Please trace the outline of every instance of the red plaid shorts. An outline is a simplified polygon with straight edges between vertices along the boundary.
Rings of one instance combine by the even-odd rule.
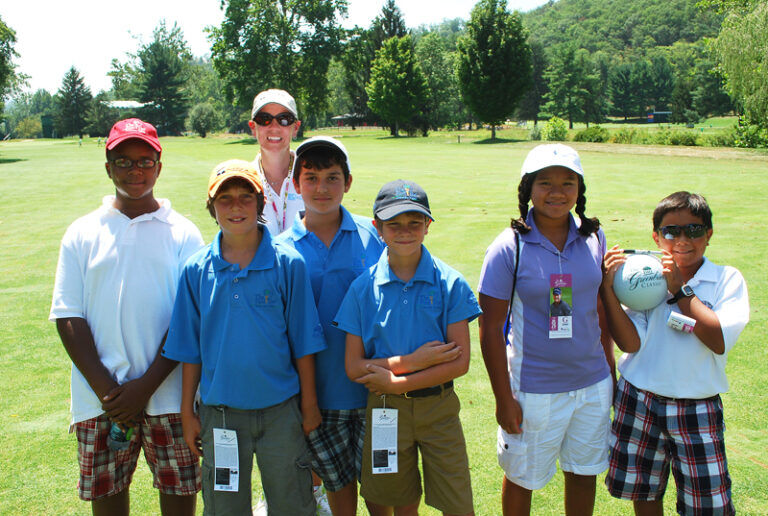
[[[663,499],[670,471],[677,486],[677,513],[688,515],[735,515],[731,497],[731,481],[727,466],[724,432],[723,407],[719,396],[698,400],[666,398],[637,388],[621,378],[614,403],[614,419],[611,431],[612,444],[610,450],[609,469],[605,482],[611,495],[618,498],[650,501]]]
[[[135,429],[128,449],[119,451],[109,450],[106,440],[112,423],[105,413],[95,418],[74,424],[78,442],[78,459],[80,467],[80,478],[78,484],[78,493],[81,499],[88,501],[117,494],[130,484],[142,448],[154,479],[153,485],[163,493],[174,495],[193,495],[201,489],[201,478],[198,458],[190,451],[183,438],[180,414],[166,414],[155,416],[145,416],[141,424]]]

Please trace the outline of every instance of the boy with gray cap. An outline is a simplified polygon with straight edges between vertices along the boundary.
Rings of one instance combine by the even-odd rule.
[[[398,514],[417,514],[422,491],[418,460],[421,454],[424,476],[425,503],[447,514],[474,514],[468,461],[459,412],[459,401],[453,389],[453,380],[467,372],[470,358],[469,322],[475,319],[481,312],[472,290],[460,274],[429,253],[422,243],[433,220],[426,193],[420,186],[410,181],[397,180],[383,185],[374,204],[375,226],[388,248],[376,263],[353,282],[335,318],[335,324],[346,333],[346,372],[351,379],[366,386],[369,391],[366,413],[366,431],[363,455],[361,494],[369,504],[376,504],[371,514],[385,514],[386,506],[395,506]],[[416,351],[433,348],[426,361]]]

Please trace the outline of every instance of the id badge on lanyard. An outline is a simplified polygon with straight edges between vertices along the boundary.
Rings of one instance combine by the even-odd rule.
[[[550,274],[549,302],[549,339],[559,339],[572,338],[572,308],[573,304],[572,291],[572,278],[571,274]]]

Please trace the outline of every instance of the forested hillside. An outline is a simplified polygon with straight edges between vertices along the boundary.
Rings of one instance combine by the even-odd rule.
[[[522,15],[524,24],[529,29],[532,40],[550,46],[562,43],[571,43],[590,52],[601,50],[609,52],[631,52],[647,50],[659,46],[670,46],[679,41],[692,43],[704,37],[717,37],[723,17],[710,10],[703,10],[696,7],[697,0],[560,0],[554,1]]]

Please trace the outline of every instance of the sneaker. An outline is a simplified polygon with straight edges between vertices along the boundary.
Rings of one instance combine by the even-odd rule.
[[[257,504],[252,510],[253,516],[268,516],[267,503],[262,493]]]
[[[332,512],[327,498],[327,494],[324,486],[313,486],[313,492],[316,502],[316,516],[332,516]]]

